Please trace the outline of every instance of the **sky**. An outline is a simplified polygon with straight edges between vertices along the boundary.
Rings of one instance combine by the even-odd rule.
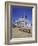
[[[27,19],[31,22],[32,22],[32,8],[31,7],[27,7],[19,6],[11,6],[11,14],[12,20],[15,24],[15,20],[16,20],[22,16],[24,17],[24,13],[26,17],[27,15]]]

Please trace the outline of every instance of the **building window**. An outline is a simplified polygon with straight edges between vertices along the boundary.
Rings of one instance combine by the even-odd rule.
[[[25,22],[25,25],[27,25],[27,22]]]

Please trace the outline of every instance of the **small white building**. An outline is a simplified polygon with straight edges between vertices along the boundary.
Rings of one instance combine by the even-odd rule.
[[[18,18],[18,20],[16,20],[16,24],[15,25],[19,27],[30,28],[31,28],[31,22],[27,19],[24,17],[26,16]]]

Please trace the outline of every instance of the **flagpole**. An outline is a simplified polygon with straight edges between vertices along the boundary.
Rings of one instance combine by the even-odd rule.
[[[24,28],[25,26],[25,11],[24,13]]]

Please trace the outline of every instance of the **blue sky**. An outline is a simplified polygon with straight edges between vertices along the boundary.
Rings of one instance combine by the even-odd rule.
[[[19,6],[11,6],[11,13],[12,21],[15,22],[15,20],[16,20],[22,16],[24,16],[24,12],[25,12],[25,16],[27,16],[27,18],[31,23],[32,21],[32,8],[31,7],[27,7]]]

